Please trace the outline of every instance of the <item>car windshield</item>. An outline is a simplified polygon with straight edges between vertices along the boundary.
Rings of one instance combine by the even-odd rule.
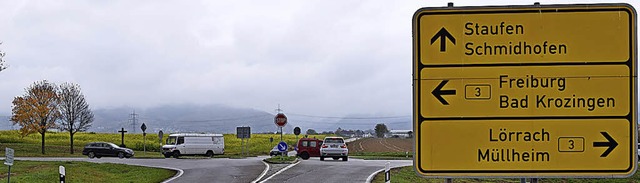
[[[328,143],[344,143],[344,140],[340,138],[328,138],[323,142]]]
[[[112,147],[117,148],[118,146],[112,143],[105,143],[108,144],[109,147]]]
[[[166,143],[168,145],[174,145],[176,142],[176,137],[174,136],[169,136],[171,137],[167,138]]]

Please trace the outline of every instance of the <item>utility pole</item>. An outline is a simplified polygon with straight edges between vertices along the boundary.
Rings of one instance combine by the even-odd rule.
[[[139,115],[135,113],[135,111],[134,109],[132,114],[130,114],[130,121],[132,121],[132,125],[133,133],[137,133],[135,132],[136,126],[136,117]]]

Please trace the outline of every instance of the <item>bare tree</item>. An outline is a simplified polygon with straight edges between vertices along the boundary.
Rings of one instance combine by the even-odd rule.
[[[59,87],[58,95],[60,99],[59,108],[61,116],[61,120],[59,120],[59,129],[62,131],[68,131],[70,136],[70,153],[73,154],[74,152],[74,144],[73,137],[75,133],[88,130],[91,126],[94,119],[94,116],[86,101],[84,96],[81,92],[80,86],[78,84],[68,83],[62,83]]]
[[[5,63],[4,59],[3,59],[6,54],[6,53],[1,50],[0,51],[0,71],[2,71],[6,69],[8,67],[5,64]],[[3,42],[0,42],[0,46],[2,43]]]

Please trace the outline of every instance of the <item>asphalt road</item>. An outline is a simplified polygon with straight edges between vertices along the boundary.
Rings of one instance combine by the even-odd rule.
[[[212,182],[245,183],[250,182],[258,178],[265,168],[261,160],[265,157],[256,157],[241,159],[213,158],[214,159],[175,159],[171,158],[165,159],[123,159],[102,157],[101,159],[77,158],[15,158],[21,160],[48,161],[83,161],[101,163],[107,162],[134,165],[149,166],[169,168],[176,168],[185,171],[181,176],[169,182],[172,183],[196,183],[201,182],[205,183]]]
[[[288,182],[303,183],[307,182],[311,183],[320,182],[366,182],[368,176],[381,169],[385,168],[386,162],[391,162],[392,167],[413,165],[411,160],[396,160],[392,161],[382,160],[364,160],[351,158],[347,161],[329,159],[324,161],[320,161],[319,158],[311,158],[308,160],[304,160],[300,163],[264,182]]]
[[[215,158],[211,159],[175,159],[171,158],[165,159],[123,159],[102,157],[101,159],[78,158],[15,158],[19,160],[50,161],[83,161],[99,163],[116,163],[178,169],[183,170],[183,175],[169,182],[174,183],[222,182],[235,183],[247,183],[253,181],[259,177],[266,168],[262,161],[265,157],[253,157],[242,159]],[[386,162],[391,162],[392,167],[413,165],[411,160],[390,161],[384,160],[364,160],[351,158],[347,161],[327,159],[323,162],[316,157],[308,160],[303,160],[298,164],[272,177],[268,180],[263,182],[290,182],[303,183],[308,182],[312,183],[319,182],[365,182],[370,175],[379,170],[384,168]]]

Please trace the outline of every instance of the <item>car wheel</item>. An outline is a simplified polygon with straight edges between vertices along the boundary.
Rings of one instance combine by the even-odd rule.
[[[338,160],[340,158],[338,157],[332,157],[333,160]]]
[[[322,155],[320,158],[320,161],[324,161],[324,157]]]
[[[124,157],[124,153],[123,152],[119,152],[118,154],[118,158],[123,159]]]
[[[95,155],[94,152],[89,152],[88,155],[89,158],[92,159],[96,156]]]
[[[172,156],[169,154],[164,154],[165,159],[166,158],[170,158]]]
[[[207,151],[206,156],[210,158],[212,158],[214,154],[213,153],[212,151]]]
[[[309,159],[309,154],[307,152],[303,152],[300,156],[303,160],[305,160]]]
[[[342,158],[344,162],[345,161],[348,161],[348,157],[346,156]]]
[[[180,155],[179,151],[174,151],[173,153],[173,157],[177,159],[177,157],[178,159]]]
[[[94,156],[99,159],[103,156]]]

